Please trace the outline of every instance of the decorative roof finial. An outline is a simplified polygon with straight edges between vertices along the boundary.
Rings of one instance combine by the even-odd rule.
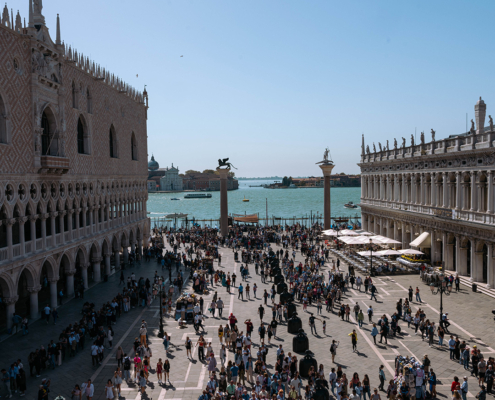
[[[56,45],[61,45],[61,38],[60,25],[60,21],[59,14],[57,14],[57,18],[56,33]]]

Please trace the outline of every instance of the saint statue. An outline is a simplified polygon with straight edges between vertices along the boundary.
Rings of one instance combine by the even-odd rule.
[[[394,138],[394,149],[397,150],[397,146],[398,146],[396,138]]]
[[[421,144],[424,144],[425,142],[424,130],[423,132],[422,130],[420,137]]]
[[[475,134],[475,124],[473,119],[471,119],[471,128],[470,130],[471,134]]]
[[[366,153],[369,154],[370,154],[370,149],[368,144],[366,147]]]
[[[415,145],[414,140],[414,136],[415,135],[411,134],[411,146],[414,146]]]
[[[376,147],[373,141],[373,150],[375,154],[376,152]]]
[[[386,144],[387,142],[386,146],[386,150],[389,151],[389,140],[387,140]]]
[[[490,132],[493,132],[493,120],[490,114],[489,116],[489,120]]]
[[[378,143],[379,149],[379,151],[382,152],[382,146],[380,142]]]
[[[43,6],[42,4],[42,0],[33,0],[33,10],[35,14],[41,14]]]
[[[435,130],[431,129],[432,141],[433,143],[435,140],[435,132],[436,134]]]
[[[328,157],[329,151],[328,147],[327,147],[324,152],[324,161],[328,162]]]
[[[403,136],[402,138],[402,148],[405,148],[406,146],[406,140]]]

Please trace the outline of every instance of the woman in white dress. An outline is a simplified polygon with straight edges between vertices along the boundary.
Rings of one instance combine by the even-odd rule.
[[[113,387],[112,381],[109,379],[106,385],[104,391],[105,389],[105,395],[106,399],[112,400],[114,398]]]
[[[121,391],[122,377],[122,373],[119,367],[118,367],[114,373],[113,382],[117,391],[118,395],[119,399],[120,397]]]

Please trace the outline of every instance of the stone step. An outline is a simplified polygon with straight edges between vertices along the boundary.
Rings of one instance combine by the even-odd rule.
[[[485,283],[483,283],[473,282],[477,284],[477,292],[479,292],[488,296],[495,299],[495,291],[487,288]],[[460,276],[460,283],[465,286],[472,288],[472,283],[468,277]],[[444,271],[446,275],[451,275],[455,277],[455,271],[446,271],[448,270]]]

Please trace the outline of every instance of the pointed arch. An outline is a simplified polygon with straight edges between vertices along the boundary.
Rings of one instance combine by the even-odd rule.
[[[43,111],[41,117],[41,125],[42,131],[41,135],[42,155],[52,155],[57,156],[59,150],[58,146],[57,123],[56,124],[57,119],[51,107],[46,107]]]
[[[10,135],[10,127],[8,119],[8,108],[6,103],[6,99],[0,91],[0,143],[9,144],[11,140]]]
[[[79,117],[77,127],[77,149],[79,154],[90,154],[90,137],[88,125],[82,113]]]
[[[113,124],[112,124],[109,131],[109,153],[111,158],[118,158],[118,150],[117,135]]]
[[[89,85],[86,92],[87,106],[87,112],[88,114],[92,114],[92,96],[89,87]]]

